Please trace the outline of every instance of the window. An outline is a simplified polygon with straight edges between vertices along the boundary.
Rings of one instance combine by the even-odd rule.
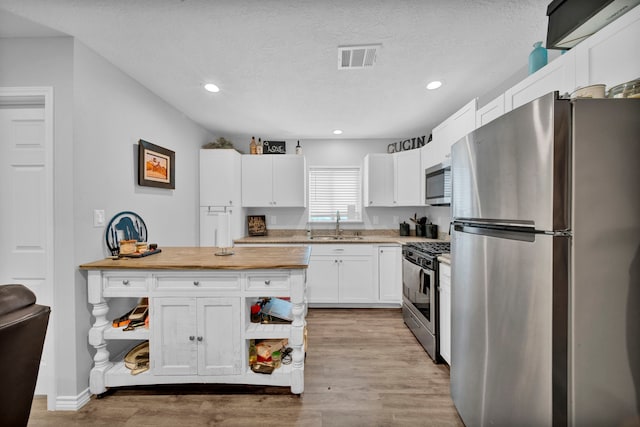
[[[358,222],[362,220],[361,186],[361,173],[359,167],[309,167],[309,222],[331,222],[336,221],[336,213],[340,212],[340,220]]]

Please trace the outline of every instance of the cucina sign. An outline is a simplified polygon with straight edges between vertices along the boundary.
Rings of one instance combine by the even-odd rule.
[[[388,153],[393,153],[402,151],[406,151],[419,148],[425,145],[425,140],[426,136],[424,134],[423,136],[417,137],[412,138],[401,141],[395,142],[388,145],[387,150]],[[431,134],[429,138],[428,143],[431,139]]]

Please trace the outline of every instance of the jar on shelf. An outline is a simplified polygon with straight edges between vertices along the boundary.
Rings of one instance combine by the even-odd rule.
[[[257,303],[251,306],[251,314],[250,318],[252,323],[260,323],[261,321],[261,308],[260,304]]]

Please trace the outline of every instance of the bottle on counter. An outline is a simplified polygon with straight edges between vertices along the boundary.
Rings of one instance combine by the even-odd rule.
[[[300,142],[298,139],[297,143],[297,147],[296,145],[295,151],[297,155],[301,155],[302,153],[302,147],[300,146]]]
[[[263,154],[263,144],[261,140],[261,138],[260,137],[256,147],[256,153],[259,155]]]
[[[255,141],[255,137],[252,136],[250,144],[250,154],[257,154],[257,145]]]

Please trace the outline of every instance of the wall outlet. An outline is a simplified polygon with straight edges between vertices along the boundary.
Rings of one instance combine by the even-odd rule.
[[[93,226],[96,227],[101,227],[105,225],[105,212],[106,211],[97,209],[93,211]]]
[[[271,225],[275,225],[277,224],[277,220],[275,215],[271,215],[273,216],[270,216],[270,223]]]
[[[398,224],[399,222],[399,216],[395,215],[393,217],[393,224]]]
[[[375,215],[374,215],[372,219],[373,226],[374,225],[378,225],[379,223],[379,216]]]

